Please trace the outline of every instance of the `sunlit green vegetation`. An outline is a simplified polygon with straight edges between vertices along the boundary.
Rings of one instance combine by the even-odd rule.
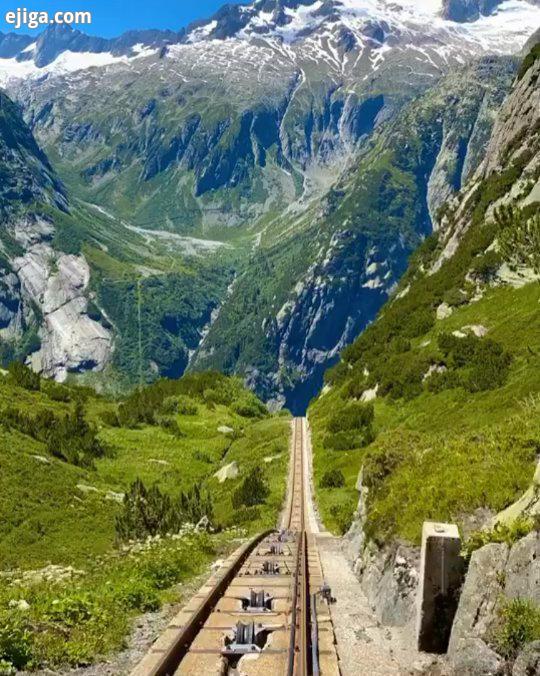
[[[14,674],[18,669],[55,668],[66,665],[88,665],[97,658],[124,647],[134,615],[158,610],[164,603],[184,599],[182,587],[195,576],[204,572],[212,559],[230,550],[233,532],[211,535],[188,528],[173,536],[127,545],[121,549],[97,558],[89,558],[81,568],[46,568],[38,571],[5,573],[0,591],[0,674]]]
[[[509,659],[514,659],[520,650],[528,643],[540,640],[540,607],[530,600],[515,598],[517,599],[506,600],[501,606],[497,625],[493,631],[493,643],[500,654]]]
[[[275,526],[284,496],[288,458],[289,421],[287,415],[273,416],[241,382],[215,373],[196,374],[177,381],[161,380],[120,400],[107,399],[86,388],[61,385],[39,379],[22,366],[14,366],[0,378],[0,574],[4,582],[0,590],[0,660],[17,668],[89,663],[123,646],[134,615],[160,607],[165,601],[182,599],[182,589],[177,587],[205,569],[211,560],[234,546],[232,539]],[[218,469],[235,461],[239,475],[220,484],[214,475]],[[192,526],[202,520],[211,530],[195,533]]]
[[[340,532],[349,526],[358,499],[357,482],[361,467],[363,485],[368,488],[366,532],[378,542],[401,538],[418,544],[424,519],[460,522],[478,507],[496,512],[511,504],[531,484],[540,446],[539,406],[540,285],[534,281],[520,288],[492,284],[494,276],[504,261],[511,267],[526,266],[534,270],[539,252],[536,204],[523,210],[501,209],[492,217],[487,216],[489,206],[507,192],[522,173],[528,159],[522,155],[507,168],[482,182],[467,205],[472,223],[453,256],[427,275],[443,249],[435,236],[429,237],[414,255],[400,288],[403,292],[388,302],[375,322],[350,346],[343,350],[341,361],[327,373],[325,391],[311,406],[319,503],[326,524]],[[364,391],[376,391],[370,439],[360,435],[361,425],[350,436],[351,444],[335,444],[335,421],[353,405],[360,406]],[[341,471],[345,481],[342,487],[325,487],[321,479],[333,471]],[[451,232],[455,224],[455,214],[448,207],[440,213]],[[437,308],[444,302],[451,308],[446,317],[437,320]]]

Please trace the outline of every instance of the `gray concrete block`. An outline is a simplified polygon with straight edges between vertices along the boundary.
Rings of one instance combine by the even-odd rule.
[[[417,597],[417,635],[418,649],[422,651],[440,653],[446,652],[454,617],[457,607],[464,569],[464,563],[460,553],[461,549],[461,541],[457,526],[452,524],[425,522],[423,526],[420,571],[420,580]]]

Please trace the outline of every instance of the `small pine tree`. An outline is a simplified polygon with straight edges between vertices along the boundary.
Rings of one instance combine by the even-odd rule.
[[[533,269],[536,274],[540,274],[540,214],[533,214],[529,218],[524,210],[510,206],[501,206],[495,213],[495,220],[499,230],[498,238],[502,256],[512,265],[524,265]]]
[[[8,372],[13,383],[28,390],[35,391],[40,390],[40,376],[22,363],[17,361],[12,361],[8,367]]]
[[[340,469],[332,469],[326,471],[323,476],[320,482],[320,488],[337,488],[345,486],[345,479],[343,474]]]
[[[235,509],[239,509],[244,506],[249,507],[264,503],[270,492],[269,488],[261,468],[257,466],[247,475],[232,496],[232,504]]]
[[[57,419],[48,432],[46,438],[47,446],[50,453],[57,457],[73,464],[84,466],[91,466],[95,458],[103,457],[110,450],[98,437],[97,429],[87,422],[83,404],[77,400],[73,412],[62,418]]]
[[[197,485],[187,492],[182,492],[176,500],[171,499],[170,495],[162,493],[157,484],[148,489],[141,480],[137,479],[130,487],[124,498],[123,513],[116,518],[116,531],[118,540],[141,539],[150,535],[164,534],[178,532],[184,523],[198,523],[204,515],[211,521],[214,513],[211,496],[207,493],[202,493]]]

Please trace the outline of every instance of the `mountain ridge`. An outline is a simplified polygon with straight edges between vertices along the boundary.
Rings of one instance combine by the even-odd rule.
[[[453,33],[461,31],[462,41],[482,42],[482,33],[492,42],[491,49],[497,51],[506,50],[502,43],[509,32],[523,30],[534,15],[535,0],[445,0],[441,3],[428,0],[417,7],[408,1],[392,8],[379,0],[364,0],[356,3],[352,0],[307,0],[303,3],[296,0],[257,0],[249,5],[225,5],[209,18],[193,22],[179,31],[150,29],[128,31],[115,38],[102,38],[88,35],[68,25],[51,25],[35,38],[15,33],[0,33],[0,67],[5,59],[14,71],[16,64],[34,64],[34,69],[21,70],[19,77],[36,75],[67,52],[76,63],[70,68],[77,68],[76,55],[109,55],[110,63],[126,58],[136,57],[139,51],[165,55],[170,47],[217,40],[261,38],[268,37],[280,39],[287,43],[301,41],[324,29],[332,29],[333,24],[342,24],[342,39],[349,49],[362,37],[375,46],[383,46],[395,34],[411,32],[418,23],[432,21],[432,28],[442,42],[450,40]]]

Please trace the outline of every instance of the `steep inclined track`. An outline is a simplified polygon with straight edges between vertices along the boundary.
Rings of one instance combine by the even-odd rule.
[[[339,670],[333,630],[328,605],[321,593],[323,578],[316,540],[317,530],[310,501],[307,467],[307,426],[305,418],[295,418],[293,423],[288,495],[279,530],[261,534],[235,551],[180,612],[135,669],[130,676],[153,676],[230,674],[252,676],[306,676],[310,675],[339,676]]]

